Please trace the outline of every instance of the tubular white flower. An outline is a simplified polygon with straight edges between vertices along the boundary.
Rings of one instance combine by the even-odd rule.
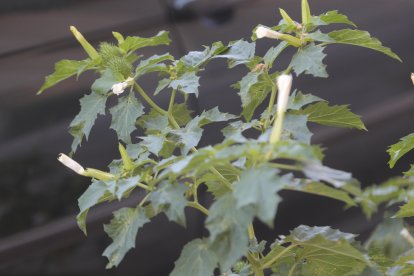
[[[413,83],[414,86],[414,73],[411,73],[411,79]]]
[[[276,31],[270,29],[270,28],[262,26],[259,26],[255,31],[257,38],[260,39],[265,37],[273,39],[279,39],[282,34]]]
[[[82,175],[85,173],[85,169],[78,163],[74,160],[68,156],[62,153],[60,155],[59,153],[58,159],[61,163],[78,174]]]
[[[132,85],[134,79],[130,77],[129,77],[123,82],[117,83],[112,86],[112,92],[117,95],[119,95],[123,93],[125,89],[131,85]]]
[[[285,113],[289,96],[292,84],[292,75],[288,75],[284,74],[277,77],[278,96],[277,107],[277,111],[278,115]]]
[[[404,228],[400,231],[400,235],[405,239],[412,245],[414,246],[414,238],[411,234],[407,229],[408,228]]]

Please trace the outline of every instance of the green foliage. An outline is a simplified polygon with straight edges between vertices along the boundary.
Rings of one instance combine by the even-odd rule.
[[[162,31],[151,37],[127,36],[113,32],[117,44],[101,43],[97,51],[73,26],[71,30],[90,58],[79,61],[64,60],[57,63],[53,74],[47,77],[39,93],[74,75],[78,75],[87,70],[93,70],[99,75],[91,86],[91,93],[80,99],[81,109],[70,125],[70,132],[74,138],[71,149],[74,153],[85,137],[87,139],[98,115],[111,114],[111,127],[126,146],[118,145],[121,159],[115,159],[108,165],[109,172],[89,168],[85,169],[73,160],[61,162],[81,175],[93,178],[91,183],[79,200],[80,212],[77,217],[79,227],[86,233],[86,218],[90,208],[104,202],[123,199],[138,190],[142,196],[136,208],[123,208],[114,212],[114,218],[103,228],[113,241],[102,254],[108,258],[108,268],[118,266],[125,255],[134,246],[138,230],[155,216],[163,212],[169,220],[186,226],[185,207],[194,208],[206,215],[205,226],[209,233],[208,237],[193,240],[184,247],[171,275],[212,275],[217,269],[229,275],[260,276],[270,269],[277,275],[352,275],[360,273],[368,266],[366,271],[381,272],[397,271],[397,276],[412,272],[412,256],[404,250],[390,256],[385,249],[387,236],[378,229],[364,249],[355,243],[353,234],[346,234],[328,227],[299,226],[288,236],[279,239],[268,249],[265,241],[257,242],[252,222],[257,218],[272,228],[281,198],[278,193],[282,190],[296,191],[326,197],[343,202],[347,207],[360,206],[367,216],[371,216],[382,204],[404,204],[395,217],[413,216],[412,196],[414,192],[411,169],[406,175],[363,190],[351,174],[324,166],[321,146],[311,144],[312,133],[307,126],[309,122],[330,126],[366,130],[360,117],[351,112],[347,105],[332,105],[318,97],[295,90],[287,99],[287,107],[275,102],[278,94],[288,93],[275,78],[293,71],[298,76],[308,74],[317,77],[327,77],[324,48],[337,43],[356,45],[373,49],[398,59],[394,53],[364,31],[356,30],[342,30],[325,33],[320,29],[329,24],[345,24],[356,27],[346,16],[336,11],[330,11],[318,16],[312,16],[308,1],[302,0],[302,23],[297,23],[285,10],[280,9],[282,19],[278,25],[268,28],[261,25],[254,29],[253,40],[267,37],[281,40],[278,44],[269,48],[263,57],[256,54],[256,43],[242,39],[227,43],[215,42],[199,51],[192,51],[178,59],[168,53],[143,57],[140,48],[170,44],[168,32]],[[188,94],[200,94],[200,74],[212,59],[226,60],[229,69],[242,64],[246,72],[233,87],[238,90],[242,112],[236,115],[223,112],[217,106],[196,115],[188,108]],[[199,146],[207,124],[222,123],[223,140],[213,145]],[[412,147],[408,136],[390,148],[391,166]],[[148,74],[158,75],[153,93],[147,93],[140,85],[141,78]],[[295,50],[287,68],[280,68],[279,58],[289,46]],[[165,110],[150,97],[162,91],[171,98]],[[202,188],[212,194],[213,201],[209,207],[200,204],[199,195]],[[274,140],[269,138],[277,130],[281,137]],[[130,137],[137,130],[144,134],[138,137]]]
[[[390,168],[393,168],[398,160],[414,148],[414,134],[410,134],[400,139],[402,140],[401,141],[391,146],[390,147],[387,151],[389,153],[390,157],[389,164]]]

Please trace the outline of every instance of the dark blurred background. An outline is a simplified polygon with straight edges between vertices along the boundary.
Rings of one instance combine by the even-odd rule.
[[[106,259],[100,255],[110,241],[103,231],[102,223],[109,221],[112,211],[119,207],[120,203],[103,205],[93,209],[88,217],[89,235],[86,239],[76,225],[77,199],[86,188],[89,182],[67,170],[56,161],[57,153],[70,151],[71,138],[67,131],[69,123],[79,110],[78,99],[89,90],[94,75],[84,74],[78,81],[68,80],[39,96],[34,96],[45,76],[53,71],[53,64],[60,59],[81,59],[86,56],[69,31],[69,25],[75,25],[95,46],[99,41],[112,40],[111,31],[117,31],[125,35],[151,36],[163,29],[170,31],[173,45],[167,50],[178,58],[190,50],[199,50],[217,40],[228,41],[250,37],[252,28],[259,23],[270,26],[276,25],[280,18],[277,7],[282,7],[295,18],[300,18],[300,0],[117,0],[1,0],[0,5],[0,267],[0,275],[168,275],[182,247],[189,239],[206,234],[203,230],[203,218],[198,212],[188,212],[188,229],[168,222],[165,217],[158,217],[140,231],[135,250],[131,251],[117,269],[105,271]],[[414,14],[414,0],[330,0],[310,0],[312,15],[335,9],[346,14],[362,29],[367,30],[400,56],[404,62],[400,63],[386,56],[367,49],[349,46],[330,46],[326,60],[330,79],[318,79],[302,76],[294,81],[294,87],[329,100],[333,104],[351,104],[351,109],[362,117],[369,131],[363,132],[312,126],[314,132],[313,141],[326,147],[326,165],[351,172],[365,185],[380,182],[407,169],[414,156],[410,153],[392,170],[388,169],[386,148],[401,137],[414,131],[412,120],[414,113],[413,88],[409,76],[414,69],[414,36],[412,18]],[[361,234],[362,240],[378,220],[378,216],[368,223],[358,209],[343,210],[343,205],[332,200],[291,192],[283,192],[284,201],[279,208],[275,228],[271,230],[257,222],[259,238],[271,239],[300,224],[317,225],[331,225],[342,230]],[[216,60],[202,73],[200,97],[191,102],[196,113],[219,104],[221,111],[240,113],[238,95],[230,86],[246,73],[242,65],[228,72],[224,62]],[[82,165],[104,169],[113,158],[117,158],[115,133],[109,129],[110,119],[101,115],[88,140],[77,153],[76,158]],[[210,128],[201,145],[221,141],[220,132]],[[257,44],[258,53],[263,54],[272,41],[261,40]],[[144,54],[148,55],[164,52],[166,48],[144,49]],[[167,105],[167,94],[161,94],[154,99],[162,105]],[[152,90],[156,84],[149,77],[142,85]],[[136,193],[123,204],[134,204],[141,195]],[[281,58],[281,68],[289,61]]]

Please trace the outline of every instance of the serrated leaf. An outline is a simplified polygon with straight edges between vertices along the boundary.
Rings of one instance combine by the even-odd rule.
[[[148,134],[159,133],[163,133],[168,131],[169,130],[168,126],[169,124],[168,120],[168,116],[160,114],[159,113],[152,110],[147,114],[142,116],[138,121],[138,122],[142,127],[146,129],[146,133]]]
[[[271,227],[273,227],[273,222],[277,209],[278,204],[281,202],[281,198],[277,194],[277,192],[290,182],[289,176],[279,177],[276,169],[269,167],[262,166],[262,167],[248,169],[241,173],[240,180],[235,185],[234,193],[237,203],[237,207],[241,207],[250,206],[254,207],[255,213],[259,219]]]
[[[342,30],[334,31],[329,34],[330,37],[336,41],[335,43],[347,44],[359,46],[371,49],[377,51],[381,52],[401,62],[402,62],[398,55],[391,51],[391,49],[387,47],[384,47],[378,39],[371,37],[369,33],[365,31],[348,29],[344,29]]]
[[[105,94],[111,90],[113,85],[124,80],[122,75],[118,73],[115,73],[114,71],[110,69],[106,69],[103,73],[99,78],[95,80],[91,87],[92,91],[96,92],[100,94]]]
[[[199,124],[200,127],[214,122],[219,122],[226,121],[238,118],[238,116],[231,114],[227,113],[223,113],[219,111],[218,106],[207,111],[203,111],[201,115],[199,116],[202,118]]]
[[[103,255],[107,257],[109,262],[105,268],[110,268],[118,266],[126,254],[130,249],[135,247],[136,237],[138,230],[146,223],[150,220],[146,217],[144,209],[138,207],[136,208],[123,208],[113,213],[114,217],[109,224],[104,225],[104,229],[108,236],[112,238],[113,242],[104,250]]]
[[[164,31],[160,31],[158,34],[152,37],[147,38],[136,36],[128,36],[123,42],[119,44],[119,46],[123,51],[127,52],[134,51],[141,48],[151,46],[163,45],[167,45],[170,43],[169,34],[168,32]]]
[[[154,90],[154,95],[157,95],[158,94],[164,89],[168,86],[170,85],[171,81],[169,78],[164,78],[166,79],[162,79],[159,81],[155,91]]]
[[[253,218],[253,212],[252,208],[248,206],[241,208],[237,207],[236,199],[230,194],[226,194],[213,203],[210,209],[209,214],[206,220],[206,227],[210,233],[209,242],[211,245],[211,249],[217,257],[222,271],[226,271],[240,258],[247,252],[248,246],[248,240],[247,229]]]
[[[398,218],[413,217],[414,215],[414,200],[409,200],[408,203],[405,204],[401,206],[399,210],[394,216],[394,217]]]
[[[263,58],[263,60],[266,66],[268,66],[268,68],[272,68],[273,64],[276,59],[283,51],[285,49],[289,46],[289,43],[285,41],[281,41],[276,47],[272,47],[268,50]]]
[[[350,128],[355,128],[361,130],[367,130],[365,126],[361,120],[359,116],[351,112],[348,105],[337,105],[329,106],[327,102],[322,101],[308,106],[304,109],[300,111],[295,113],[301,114],[308,115],[308,121],[324,125],[337,127]]]
[[[283,134],[294,140],[296,140],[302,142],[306,144],[310,144],[312,135],[313,135],[310,131],[307,126],[308,118],[306,115],[302,115],[286,114],[284,121],[284,130],[283,128],[284,133]]]
[[[229,50],[223,54],[219,55],[216,55],[215,58],[225,58],[229,59],[229,67],[232,68],[240,64],[244,64],[249,62],[254,56],[255,50],[255,43],[253,42],[248,42],[243,40],[239,40],[229,44]]]
[[[340,13],[336,10],[332,10],[334,11],[329,11],[324,14],[320,15],[318,18],[324,22],[324,23],[328,24],[341,23],[350,25],[356,27],[356,26],[353,22],[349,20],[347,16]]]
[[[196,75],[195,72],[186,72],[180,77],[170,82],[169,85],[170,88],[178,90],[186,94],[195,94],[197,98],[198,94],[199,80],[199,76]]]
[[[330,229],[329,227],[311,227],[302,225],[294,229],[291,233],[285,240],[293,245],[297,246],[294,251],[296,264],[303,264],[294,271],[301,275],[353,275],[361,272],[367,266],[368,262],[364,255],[350,244],[354,242],[355,235],[351,234],[343,233],[337,230]]]
[[[405,172],[404,171],[404,176],[407,177],[414,177],[414,165],[411,165],[409,170]]]
[[[337,188],[341,188],[347,183],[352,182],[352,174],[344,171],[334,169],[324,166],[318,162],[310,162],[305,165],[303,169],[303,173],[309,178],[315,181],[325,181],[330,184]]]
[[[213,273],[217,263],[217,259],[213,252],[209,248],[209,244],[207,240],[203,239],[195,239],[185,245],[178,260],[175,262],[175,266],[173,271],[171,272],[170,276],[184,276],[207,275],[205,276],[213,275]]]
[[[135,176],[127,178],[122,178],[116,181],[116,193],[115,193],[118,200],[121,200],[125,194],[126,193],[135,187],[136,187],[141,178],[138,174],[137,176]]]
[[[323,53],[324,47],[311,43],[303,48],[298,49],[297,53],[293,57],[290,65],[298,76],[303,73],[312,75],[316,77],[321,77],[325,78],[329,76],[326,71],[326,65],[322,63],[326,55],[327,54]]]
[[[76,218],[79,228],[83,231],[85,235],[87,235],[86,224],[86,219],[89,209],[97,204],[114,198],[110,192],[108,191],[108,187],[106,183],[99,181],[93,180],[92,182],[83,194],[78,198],[78,204],[80,211]]]
[[[290,96],[288,100],[287,109],[290,110],[298,110],[307,105],[311,103],[320,101],[324,101],[324,100],[318,97],[311,94],[304,94],[300,91],[295,90]]]
[[[148,151],[149,151],[155,155],[158,156],[160,152],[163,147],[164,143],[166,142],[166,138],[162,135],[152,135],[150,134],[146,136],[140,136],[139,138],[143,139],[142,140],[140,143],[140,144],[148,149]]]
[[[181,103],[179,104],[174,104],[173,106],[172,113],[179,126],[183,126],[187,124],[192,118],[191,113],[192,115],[193,111],[189,109],[186,103]]]
[[[86,59],[81,61],[73,60],[62,60],[56,63],[55,66],[54,72],[46,77],[44,82],[39,90],[36,94],[40,94],[47,89],[68,78],[75,75],[78,75],[86,69],[89,65],[93,63],[91,59]]]
[[[201,117],[197,116],[186,125],[185,127],[178,130],[173,130],[172,133],[176,136],[178,137],[178,142],[182,144],[181,149],[183,155],[187,155],[191,148],[197,146],[202,136],[203,130],[203,129],[199,127],[199,124],[201,120]]]
[[[165,54],[163,55],[154,55],[150,57],[147,59],[140,61],[140,62],[136,68],[135,73],[135,78],[139,78],[139,77],[148,73],[155,72],[167,72],[168,70],[167,66],[163,63],[160,62],[174,60],[174,57],[169,54]]]
[[[414,134],[410,134],[406,136],[402,138],[401,138],[399,142],[390,146],[388,150],[387,151],[390,156],[390,160],[388,161],[390,168],[393,168],[398,160],[414,148]]]
[[[184,66],[188,67],[193,69],[199,67],[216,55],[222,52],[228,48],[221,43],[223,42],[215,42],[211,47],[203,46],[205,47],[204,51],[191,51],[181,59],[183,62]]]
[[[320,30],[317,30],[317,31],[310,33],[307,36],[306,34],[306,39],[310,39],[309,38],[314,41],[324,42],[331,43],[336,41],[333,39],[327,34],[322,33]]]
[[[107,97],[101,94],[95,92],[91,92],[93,93],[84,96],[80,100],[81,109],[79,113],[70,124],[70,133],[74,138],[71,148],[74,153],[78,147],[81,143],[84,136],[87,139],[92,128],[98,115],[104,115]]]
[[[345,203],[349,206],[356,206],[355,201],[345,192],[328,186],[322,183],[318,182],[309,181],[303,180],[296,180],[290,184],[284,187],[284,189],[302,192],[317,195],[326,197],[341,201]]]
[[[245,131],[252,128],[252,127],[258,123],[256,119],[247,123],[240,121],[231,122],[230,124],[221,130],[226,140],[230,140],[236,142],[242,143],[246,141],[246,138],[241,134]]]
[[[187,201],[184,195],[188,188],[188,187],[182,184],[176,183],[171,183],[167,181],[162,181],[164,182],[160,183],[156,190],[151,193],[149,199],[156,210],[159,212],[164,211],[170,221],[174,221],[185,227],[186,226],[186,222],[184,210],[187,204]]]
[[[112,116],[111,128],[117,132],[118,138],[122,140],[126,143],[131,143],[131,133],[136,129],[135,124],[137,118],[144,114],[144,107],[140,101],[136,98],[133,92],[130,92],[129,95],[124,97],[119,100],[118,104],[110,109],[110,112]]]

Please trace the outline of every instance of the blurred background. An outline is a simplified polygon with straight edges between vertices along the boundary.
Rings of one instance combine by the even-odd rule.
[[[276,25],[280,19],[277,7],[282,7],[294,18],[300,18],[300,0],[282,0],[55,0],[1,0],[0,5],[0,266],[0,275],[105,275],[168,275],[184,244],[192,238],[207,234],[203,229],[203,217],[198,213],[189,211],[187,229],[167,221],[165,217],[158,217],[144,227],[138,235],[136,249],[131,251],[117,269],[105,271],[106,259],[100,255],[110,241],[103,231],[102,223],[108,222],[114,209],[119,208],[120,203],[101,205],[90,212],[88,219],[89,232],[87,239],[76,226],[77,200],[89,183],[88,179],[75,175],[59,164],[56,159],[58,153],[70,151],[71,137],[67,132],[69,123],[79,110],[79,97],[89,91],[94,75],[83,74],[78,81],[68,80],[39,96],[35,95],[46,75],[51,74],[55,62],[61,59],[82,59],[86,56],[69,31],[69,25],[75,25],[94,46],[100,41],[113,40],[111,31],[117,31],[125,35],[153,36],[160,30],[169,30],[173,43],[167,50],[178,58],[191,50],[202,50],[202,46],[218,40],[226,42],[244,37],[249,38],[252,30],[259,23],[270,26]],[[404,135],[413,132],[414,98],[413,87],[409,77],[414,68],[414,36],[412,19],[414,12],[414,1],[404,0],[330,0],[310,0],[312,14],[320,14],[328,10],[336,9],[345,14],[362,29],[367,30],[400,56],[404,62],[400,63],[382,54],[363,48],[348,46],[329,46],[326,60],[330,79],[318,79],[302,76],[294,80],[294,87],[308,93],[313,93],[335,104],[351,104],[352,111],[361,115],[369,131],[363,132],[313,126],[313,142],[327,147],[325,165],[351,172],[365,185],[378,183],[407,169],[414,154],[409,154],[392,170],[388,169],[386,149]],[[283,192],[284,201],[279,208],[274,230],[257,222],[258,236],[270,240],[300,224],[317,225],[331,225],[342,230],[361,234],[362,240],[380,218],[375,216],[369,223],[357,208],[343,211],[343,204],[328,199],[291,192]],[[240,113],[240,105],[237,94],[230,86],[246,73],[242,65],[228,72],[225,62],[216,60],[202,74],[200,96],[192,101],[192,109],[198,112],[214,107],[218,102],[221,111]],[[76,159],[86,166],[104,169],[113,158],[117,158],[116,135],[109,127],[111,119],[107,116],[100,116],[88,139],[76,154]],[[201,145],[218,142],[222,139],[217,127],[209,130]],[[273,41],[260,40],[257,44],[257,52],[262,55]],[[164,107],[168,104],[167,93],[161,94],[154,99]],[[151,90],[155,87],[154,78],[149,77],[141,84]],[[161,48],[143,50],[146,55],[165,52],[167,48]],[[134,204],[141,195],[136,193],[123,204]],[[289,59],[281,57],[281,69]]]

